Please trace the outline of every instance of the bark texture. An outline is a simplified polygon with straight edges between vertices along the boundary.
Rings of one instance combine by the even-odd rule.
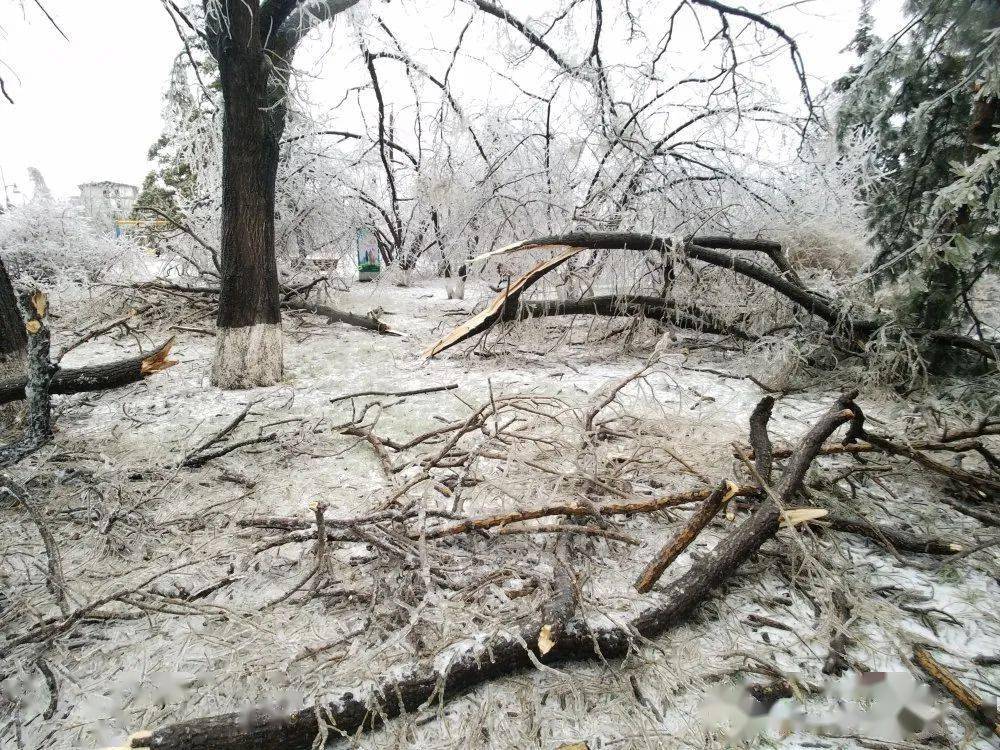
[[[16,296],[12,283],[1,257],[0,260],[0,380],[16,379],[26,375],[27,361],[27,338],[23,320],[19,310]],[[12,426],[17,420],[21,412],[20,406],[0,408],[0,426]]]
[[[272,385],[281,379],[283,369],[280,320],[280,296],[275,253],[274,208],[281,139],[285,126],[288,85],[295,48],[312,27],[356,4],[356,0],[251,0],[206,4],[206,24],[202,35],[218,64],[224,105],[221,258],[221,285],[217,326],[216,360],[211,372],[213,385],[233,389]]]
[[[221,276],[216,353],[211,383],[223,388],[233,389],[272,385],[281,379],[283,368],[280,323],[280,301],[275,249],[274,222],[275,188],[279,156],[279,144],[286,119],[282,88],[275,83],[262,39],[258,2],[252,2],[245,7],[226,10],[226,33],[220,37],[216,53],[224,102],[222,191]]]
[[[41,291],[33,290],[21,294],[20,305],[24,318],[23,326],[28,338],[28,362],[24,390],[27,406],[27,417],[25,430],[21,439],[10,445],[0,448],[0,468],[11,466],[52,440],[51,400],[50,385],[57,367],[50,361],[50,332],[45,322],[48,309],[48,299]]]
[[[672,562],[692,543],[697,536],[713,519],[729,497],[727,493],[730,484],[722,482],[699,507],[676,536],[665,545],[643,571],[635,582],[634,587],[638,593],[648,593]],[[733,493],[739,490],[733,486]]]

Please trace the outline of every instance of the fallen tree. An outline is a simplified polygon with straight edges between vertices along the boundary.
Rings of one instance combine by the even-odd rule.
[[[850,408],[857,393],[842,395],[807,433],[786,466],[773,498],[764,498],[751,517],[665,589],[661,600],[621,628],[591,628],[585,619],[575,618],[566,623],[558,640],[548,648],[549,640],[538,641],[547,618],[543,614],[515,635],[493,637],[478,647],[457,651],[446,667],[387,680],[366,695],[348,691],[329,702],[286,715],[276,715],[273,710],[258,709],[187,721],[156,730],[136,733],[130,739],[130,747],[147,747],[162,750],[245,750],[252,748],[304,749],[312,747],[319,733],[345,736],[374,728],[394,717],[418,710],[431,702],[446,700],[485,682],[531,668],[535,664],[627,657],[637,646],[637,638],[654,638],[682,623],[736,571],[738,567],[778,531],[782,510],[797,495],[807,470],[827,438],[854,415]]]
[[[507,315],[506,320],[559,316],[582,315],[642,317],[659,322],[669,322],[678,326],[720,335],[731,335],[741,339],[751,338],[747,333],[718,319],[709,311],[692,306],[682,306],[672,300],[645,295],[600,295],[573,301],[531,301],[521,302],[515,315]]]
[[[174,366],[178,361],[167,359],[175,340],[171,337],[154,351],[129,358],[78,368],[59,369],[53,377],[49,386],[49,394],[70,394],[111,389],[138,382],[149,376]],[[26,375],[0,382],[0,405],[24,399],[28,379]]]
[[[589,250],[627,250],[658,253],[663,258],[673,253],[683,258],[732,271],[772,289],[806,312],[822,320],[830,331],[852,346],[862,343],[890,321],[882,319],[858,319],[826,296],[804,287],[776,243],[760,240],[720,237],[694,237],[682,242],[647,234],[627,233],[571,233],[562,235],[550,235],[518,242],[481,256],[477,260],[539,248],[562,248],[561,254],[539,264],[499,294],[484,311],[456,329],[428,349],[424,356],[434,356],[501,321],[517,318],[516,307],[522,294],[547,273],[579,253]],[[950,332],[907,329],[916,338],[934,338],[942,344],[973,352],[990,361],[1000,361],[1000,342],[977,339]],[[777,272],[733,254],[726,251],[760,251],[774,262]]]

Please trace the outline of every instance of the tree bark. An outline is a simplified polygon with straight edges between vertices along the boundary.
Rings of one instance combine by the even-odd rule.
[[[228,33],[221,39],[218,58],[224,104],[221,263],[221,282],[216,350],[211,383],[229,390],[273,385],[281,380],[283,371],[279,286],[275,254],[274,209],[280,140],[286,119],[282,92],[272,76],[272,65],[264,50],[258,25],[260,12],[256,2],[227,13]]]
[[[23,437],[15,443],[0,449],[0,469],[12,465],[52,440],[51,400],[50,385],[57,367],[50,361],[50,332],[45,322],[48,308],[48,298],[38,290],[24,292],[21,296],[20,306],[24,316],[24,326],[28,339],[28,360],[24,391],[27,404],[27,422]]]
[[[17,378],[22,378],[26,375],[27,359],[27,338],[23,320],[18,307],[17,300],[12,283],[2,259],[0,257],[0,381]],[[16,420],[21,411],[19,406],[0,408],[0,426],[11,426]]]

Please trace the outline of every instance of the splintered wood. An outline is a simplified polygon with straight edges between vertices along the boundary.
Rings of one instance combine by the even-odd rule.
[[[159,372],[163,371],[179,363],[177,360],[169,360],[168,356],[174,344],[175,337],[171,337],[155,351],[141,360],[140,367],[140,373],[143,377]]]

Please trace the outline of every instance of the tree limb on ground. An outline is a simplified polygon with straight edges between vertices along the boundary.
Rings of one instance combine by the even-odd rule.
[[[761,250],[774,260],[778,253],[773,248],[774,243],[736,238],[698,237],[682,242],[647,234],[625,233],[580,232],[539,237],[512,244],[476,258],[480,260],[500,255],[540,248],[561,248],[560,254],[539,264],[499,294],[484,311],[457,328],[426,351],[425,356],[432,357],[509,317],[515,309],[522,293],[549,271],[585,250],[621,250],[654,251],[661,254],[676,252],[689,259],[736,272],[769,287],[806,311],[824,321],[830,329],[849,341],[865,340],[888,321],[855,319],[828,298],[804,287],[796,277],[790,279],[781,260],[775,260],[780,274],[742,258],[727,254],[721,250]],[[992,361],[1000,361],[1000,342],[984,341],[948,332],[931,332],[912,330],[915,336],[935,338],[947,345],[975,352]]]
[[[329,702],[284,716],[260,709],[192,720],[131,736],[129,746],[173,750],[245,750],[268,747],[296,750],[311,748],[320,729],[320,716],[335,737],[373,729],[400,714],[416,711],[434,701],[442,701],[489,681],[531,668],[535,663],[554,663],[595,659],[621,659],[637,648],[636,637],[654,638],[682,623],[765,542],[777,533],[781,511],[778,505],[765,498],[751,517],[667,588],[660,602],[634,618],[627,628],[593,628],[583,619],[571,619],[558,641],[543,654],[538,645],[542,618],[513,636],[495,636],[480,646],[457,651],[446,667],[387,680],[369,693],[346,692]],[[806,473],[827,436],[854,416],[848,407],[857,393],[843,395],[808,432],[788,464],[775,493],[782,506],[790,502],[798,492]]]
[[[377,319],[373,314],[361,315],[345,311],[326,305],[310,302],[299,294],[295,294],[282,303],[282,307],[304,311],[327,318],[327,324],[339,322],[373,331],[383,335],[400,336],[401,334],[391,331],[388,325]]]
[[[552,316],[593,315],[615,317],[642,317],[659,322],[669,322],[681,327],[718,335],[731,335],[744,340],[752,338],[746,332],[720,320],[710,312],[691,306],[682,306],[671,300],[651,296],[633,295],[601,295],[574,301],[529,301],[520,303],[516,315],[507,315],[506,320],[535,318]]]
[[[331,404],[350,399],[367,396],[381,396],[404,397],[414,395],[419,395],[457,389],[459,384],[454,383],[445,385],[395,391],[369,390],[350,393],[338,396],[329,400]]]
[[[834,530],[863,536],[888,549],[936,555],[952,555],[963,552],[965,545],[932,537],[922,537],[903,530],[874,524],[863,518],[831,513],[815,521],[817,526],[826,526]]]
[[[994,734],[1000,738],[1000,713],[995,706],[992,706],[970,690],[944,667],[931,657],[927,650],[920,646],[915,646],[913,652],[913,659],[919,667],[953,698],[955,702]]]
[[[659,579],[668,567],[694,540],[702,529],[706,527],[730,498],[739,491],[739,487],[725,481],[718,485],[689,519],[685,525],[659,552],[643,571],[634,583],[634,587],[638,593],[647,593]]]
[[[178,361],[167,359],[174,342],[172,337],[154,351],[133,357],[85,367],[61,369],[57,371],[51,382],[49,392],[53,394],[70,394],[106,390],[120,387],[140,381],[149,376],[174,366]],[[25,398],[25,390],[27,383],[27,377],[20,377],[0,382],[0,405]]]

